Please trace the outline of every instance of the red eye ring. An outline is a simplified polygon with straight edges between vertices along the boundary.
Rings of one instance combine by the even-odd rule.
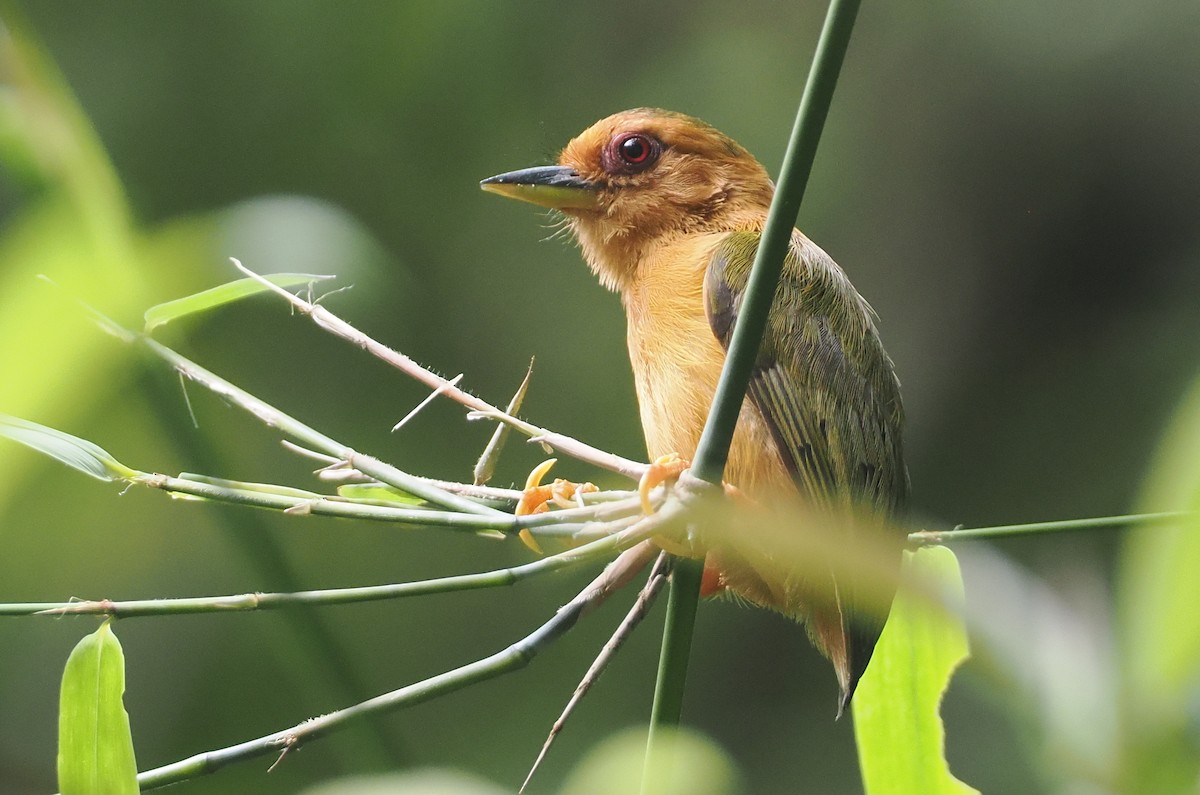
[[[615,136],[610,142],[604,154],[605,168],[611,173],[633,174],[645,170],[656,162],[663,148],[661,143],[647,134],[638,132],[627,132]]]

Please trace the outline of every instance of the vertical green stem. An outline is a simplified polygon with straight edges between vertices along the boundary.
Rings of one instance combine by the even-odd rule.
[[[861,0],[831,0],[782,166],[778,183],[748,283],[747,292],[732,337],[724,368],[693,464],[693,474],[716,485],[721,481],[731,442],[789,243],[856,17]],[[703,561],[680,560],[673,572],[647,751],[648,762],[653,756],[657,727],[679,724]],[[643,782],[643,795],[649,794],[650,764]]]

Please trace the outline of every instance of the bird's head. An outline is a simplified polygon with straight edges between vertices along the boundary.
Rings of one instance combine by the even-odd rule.
[[[482,189],[561,211],[566,216],[588,262],[607,287],[618,289],[630,284],[647,252],[656,244],[674,236],[746,228],[762,223],[774,189],[765,169],[738,143],[700,120],[669,111],[642,108],[611,115],[588,128],[564,147],[556,166],[538,167],[502,174],[482,181]]]

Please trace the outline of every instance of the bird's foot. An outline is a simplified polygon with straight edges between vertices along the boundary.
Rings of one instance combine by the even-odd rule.
[[[690,461],[683,459],[675,452],[659,457],[650,465],[639,481],[638,491],[643,511],[647,516],[654,512],[650,497],[651,491],[660,484],[678,478],[680,474],[691,466]]]
[[[726,590],[725,574],[706,560],[701,582],[700,593],[701,598],[707,598],[721,593]]]
[[[597,487],[589,482],[578,484],[561,478],[545,485],[540,482],[555,464],[557,460],[552,458],[543,462],[533,469],[528,477],[522,494],[514,513],[518,516],[548,512],[552,506],[568,508],[581,506],[580,495],[598,491]],[[522,528],[517,534],[524,544],[537,554],[543,554],[541,547],[527,528]]]

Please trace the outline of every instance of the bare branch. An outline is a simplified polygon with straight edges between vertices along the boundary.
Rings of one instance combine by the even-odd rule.
[[[651,574],[628,613],[601,650],[576,688],[560,716],[555,722],[528,774],[518,791],[518,795],[525,791],[544,758],[575,708],[606,668],[622,645],[645,617],[667,580],[672,559],[665,551],[660,553]]]
[[[433,389],[443,389],[447,396],[464,406],[493,418],[500,418],[519,431],[576,459],[636,480],[645,472],[647,465],[596,448],[572,438],[534,425],[512,416],[481,399],[450,384],[448,380],[420,365],[406,355],[386,346],[358,330],[322,306],[303,299],[275,285],[247,268],[238,259],[232,259],[232,263],[240,271],[286,299],[298,312],[309,317],[320,327],[353,344]]]

